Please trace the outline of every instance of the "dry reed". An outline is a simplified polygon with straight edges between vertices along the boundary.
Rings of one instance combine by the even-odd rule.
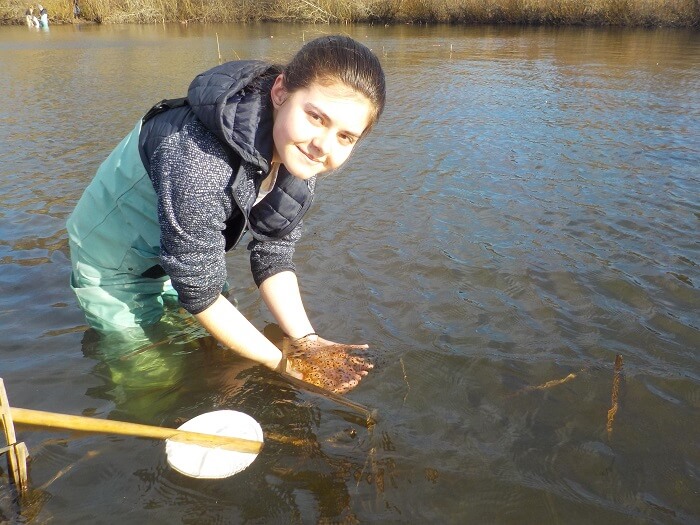
[[[700,0],[544,0],[80,0],[81,20],[101,23],[212,22],[275,21],[318,23],[369,22],[386,23],[419,23],[566,25],[591,25],[696,27],[700,25]],[[19,0],[8,0],[0,6],[0,24],[23,24],[25,11],[31,2]],[[42,3],[47,9],[52,23],[73,22],[73,0],[46,0]]]

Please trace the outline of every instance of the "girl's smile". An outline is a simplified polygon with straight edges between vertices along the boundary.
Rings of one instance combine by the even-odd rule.
[[[353,148],[368,126],[372,107],[368,99],[340,83],[325,86],[317,83],[289,94],[284,85],[284,76],[279,75],[270,91],[274,109],[273,135],[274,145],[273,162],[281,162],[293,176],[303,179],[307,179],[315,175],[340,167],[348,158]]]

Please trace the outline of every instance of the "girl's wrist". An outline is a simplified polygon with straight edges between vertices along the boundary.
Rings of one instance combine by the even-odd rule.
[[[285,373],[287,370],[287,359],[283,354],[278,364],[275,368],[275,371],[279,373]]]
[[[260,360],[261,364],[273,370],[277,370],[281,367],[286,366],[286,359],[281,350],[275,357],[270,359]]]

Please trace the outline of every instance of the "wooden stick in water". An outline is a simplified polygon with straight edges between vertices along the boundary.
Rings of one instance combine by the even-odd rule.
[[[107,420],[42,411],[11,407],[10,411],[14,422],[28,425],[93,433],[114,434],[155,439],[170,440],[208,447],[230,450],[246,453],[259,453],[263,446],[263,442],[254,440],[203,433],[132,423],[111,420]]]
[[[297,378],[285,372],[280,373],[284,378],[297,387],[322,396],[354,411],[365,419],[366,422],[365,426],[371,426],[376,420],[376,412],[359,403],[352,401],[321,387]]]
[[[606,429],[608,436],[612,433],[613,423],[614,419],[619,407],[618,402],[620,383],[621,379],[623,362],[622,355],[618,354],[616,357],[614,365],[614,371],[611,396],[611,407],[608,411]]]
[[[8,454],[9,465],[11,476],[18,490],[20,497],[26,495],[28,491],[28,482],[27,459],[29,455],[25,443],[21,442],[17,443],[8,399],[2,378],[0,378],[0,424],[3,428],[3,431],[7,445],[0,453],[4,453]]]

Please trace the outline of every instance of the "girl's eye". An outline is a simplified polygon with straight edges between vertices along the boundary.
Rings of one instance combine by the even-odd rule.
[[[350,145],[354,144],[356,140],[354,136],[342,134],[340,136],[340,140],[342,144],[346,145]]]
[[[320,123],[322,123],[322,119],[323,120],[321,116],[315,113],[308,113],[310,119],[315,122]]]

